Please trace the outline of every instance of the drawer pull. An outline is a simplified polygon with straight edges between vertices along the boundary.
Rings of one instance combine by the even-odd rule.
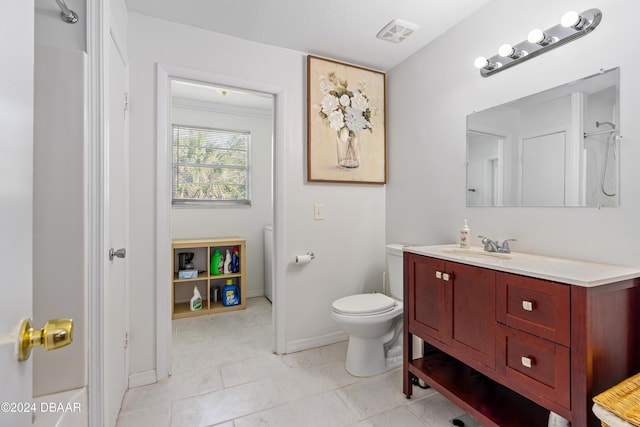
[[[522,308],[526,311],[533,311],[533,302],[531,301],[522,300]]]
[[[443,273],[442,276],[443,280],[448,281],[450,280],[450,275],[446,273]]]
[[[527,368],[531,368],[532,367],[533,359],[529,357],[522,356],[521,358],[521,362],[523,366]]]
[[[435,277],[438,279],[442,279],[442,272],[438,271],[435,272]]]

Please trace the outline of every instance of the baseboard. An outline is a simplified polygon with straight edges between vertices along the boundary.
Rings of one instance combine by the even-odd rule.
[[[350,336],[344,332],[341,331],[317,337],[310,338],[287,342],[285,346],[285,353],[293,353],[336,343],[348,340]]]
[[[264,290],[250,290],[252,291],[247,290],[246,293],[246,297],[248,298],[261,297],[265,296],[265,294]]]
[[[156,371],[154,370],[146,371],[129,375],[129,388],[134,388],[156,383],[157,382]]]

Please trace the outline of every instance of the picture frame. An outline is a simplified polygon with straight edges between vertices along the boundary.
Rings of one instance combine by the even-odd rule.
[[[307,181],[314,182],[386,184],[386,73],[324,58],[307,55]]]

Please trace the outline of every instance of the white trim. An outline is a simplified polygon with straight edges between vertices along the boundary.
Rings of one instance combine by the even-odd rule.
[[[104,247],[105,241],[105,216],[108,205],[104,204],[105,192],[106,130],[104,116],[105,102],[104,74],[105,34],[107,26],[107,8],[104,0],[98,0],[87,3],[87,19],[86,27],[89,58],[88,91],[88,132],[89,138],[86,170],[88,185],[87,217],[88,239],[87,243],[88,259],[88,298],[87,302],[88,326],[88,388],[89,426],[100,427],[104,425],[104,398],[105,374],[103,369],[104,351],[104,331],[103,316],[106,251]]]
[[[349,335],[341,331],[321,336],[293,341],[286,344],[286,353],[292,353],[310,349],[346,341],[349,339]]]
[[[271,117],[271,111],[266,111],[262,109],[229,105],[205,101],[177,97],[173,97],[172,103],[174,108],[178,108],[203,111],[237,115],[264,118]]]
[[[274,346],[273,351],[280,354],[285,352],[285,293],[279,291],[280,278],[284,277],[284,265],[280,266],[278,260],[285,259],[284,254],[283,235],[285,231],[284,210],[284,191],[286,180],[284,163],[285,149],[285,89],[265,83],[245,80],[233,77],[164,64],[157,64],[157,87],[156,172],[156,258],[155,262],[156,304],[156,373],[158,381],[164,379],[170,374],[171,318],[171,284],[170,280],[171,250],[171,198],[170,147],[168,138],[170,125],[169,114],[170,76],[230,86],[272,94],[274,98],[275,112],[274,117],[274,183],[274,263],[273,340]],[[283,295],[278,300],[276,295]]]
[[[273,349],[274,353],[283,355],[286,351],[286,319],[287,295],[284,282],[286,270],[286,249],[285,245],[286,225],[286,190],[287,175],[285,142],[286,138],[285,126],[286,110],[286,90],[282,89],[274,93],[275,112],[274,117],[274,145],[273,168],[274,172],[273,221],[273,235],[274,241],[272,289]]]
[[[130,388],[134,388],[156,383],[157,381],[156,370],[151,370],[129,375],[128,386]]]
[[[169,147],[168,139],[170,122],[169,117],[169,105],[168,101],[170,94],[169,83],[169,74],[166,68],[157,63],[157,120],[156,183],[156,256],[155,262],[156,268],[154,281],[157,285],[156,292],[156,376],[158,381],[165,379],[171,374],[171,284],[170,280],[171,274],[171,183]]]

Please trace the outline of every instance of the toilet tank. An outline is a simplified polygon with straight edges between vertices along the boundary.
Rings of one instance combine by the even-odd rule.
[[[402,248],[406,246],[402,244],[387,244],[386,249],[387,275],[388,290],[391,296],[399,300],[403,300],[403,252]]]

